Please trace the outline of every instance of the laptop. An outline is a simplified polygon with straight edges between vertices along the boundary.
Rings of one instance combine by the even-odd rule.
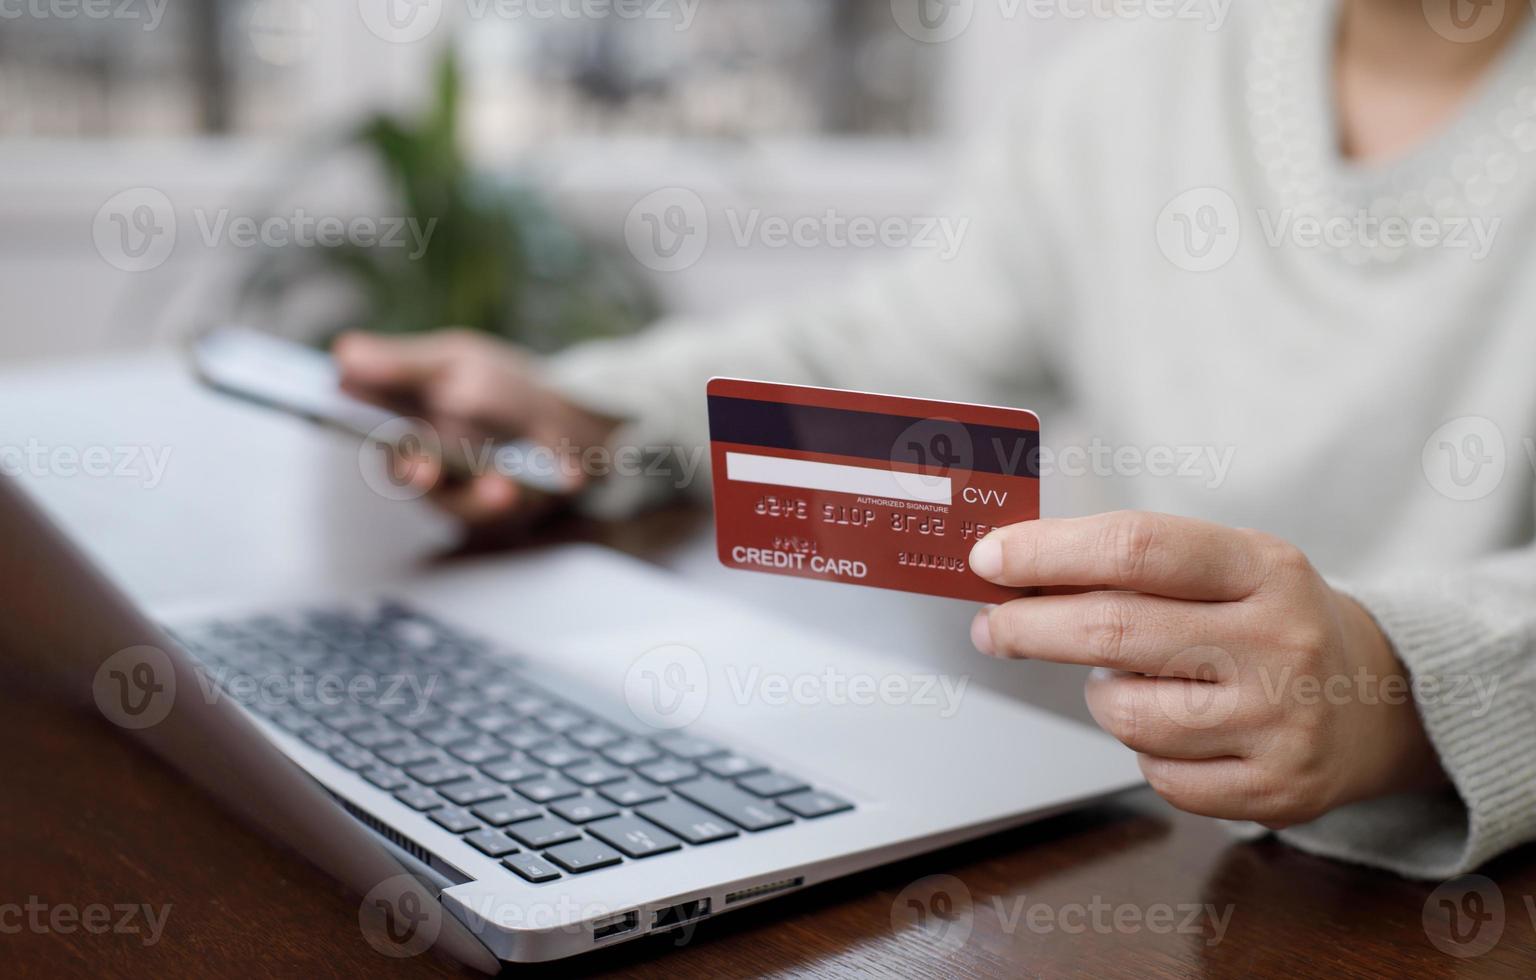
[[[140,610],[51,523],[15,482],[0,476],[0,652],[37,695],[70,699],[145,744],[219,798],[356,890],[363,936],[382,953],[406,957],[434,948],[482,970],[576,956],[788,896],[827,880],[995,832],[1105,797],[1143,781],[1131,752],[1100,733],[950,677],[939,676],[695,589],[666,573],[596,546],[563,546],[413,575],[363,594],[246,597],[214,606]]]

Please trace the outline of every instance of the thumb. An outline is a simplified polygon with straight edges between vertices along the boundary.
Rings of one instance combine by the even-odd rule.
[[[452,336],[440,333],[409,337],[390,337],[359,332],[350,332],[338,337],[331,351],[340,372],[343,387],[351,389],[410,389],[424,386],[449,365],[457,349]]]

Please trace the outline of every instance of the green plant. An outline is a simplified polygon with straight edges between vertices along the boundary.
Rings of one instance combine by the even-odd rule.
[[[556,217],[533,190],[473,172],[459,143],[460,72],[451,48],[438,63],[432,103],[418,120],[380,113],[343,139],[342,146],[361,147],[379,164],[397,198],[392,212],[432,232],[426,249],[414,258],[406,248],[363,247],[353,244],[285,248],[266,255],[247,281],[243,299],[272,303],[317,276],[339,278],[361,297],[361,309],[345,322],[324,326],[325,338],[348,326],[389,333],[407,333],[449,325],[470,327],[511,339],[539,351],[550,351],[582,339],[630,332],[655,317],[655,300],[631,266],[587,241]]]

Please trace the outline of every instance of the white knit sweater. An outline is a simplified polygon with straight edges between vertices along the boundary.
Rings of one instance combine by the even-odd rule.
[[[628,444],[697,446],[705,441],[703,382],[716,374],[1036,407],[1054,394],[1068,399],[1085,438],[1070,439],[1044,418],[1046,512],[1076,513],[1114,503],[1265,529],[1291,540],[1374,613],[1413,676],[1422,717],[1457,791],[1352,805],[1282,836],[1305,848],[1418,876],[1451,876],[1536,835],[1536,557],[1532,547],[1536,412],[1536,28],[1517,39],[1457,121],[1399,162],[1359,167],[1337,156],[1328,77],[1333,6],[1323,0],[1270,0],[1236,9],[1220,31],[1163,21],[1119,28],[1012,100],[992,142],[968,162],[960,200],[940,214],[970,221],[957,256],[925,252],[831,294],[721,321],[668,323],[636,339],[585,346],[552,362],[553,378],[572,398],[629,420]]]

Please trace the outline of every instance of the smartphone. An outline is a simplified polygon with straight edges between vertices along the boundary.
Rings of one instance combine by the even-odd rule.
[[[306,419],[392,449],[415,452],[433,451],[450,477],[465,478],[473,472],[468,455],[444,446],[425,430],[424,424],[351,396],[341,389],[339,371],[328,353],[249,328],[228,325],[206,332],[195,340],[190,351],[193,369],[200,381],[219,392]],[[549,455],[528,439],[498,444],[484,457],[498,464],[497,469],[530,489],[556,494],[569,492],[569,482],[555,465],[539,466],[529,462]]]

